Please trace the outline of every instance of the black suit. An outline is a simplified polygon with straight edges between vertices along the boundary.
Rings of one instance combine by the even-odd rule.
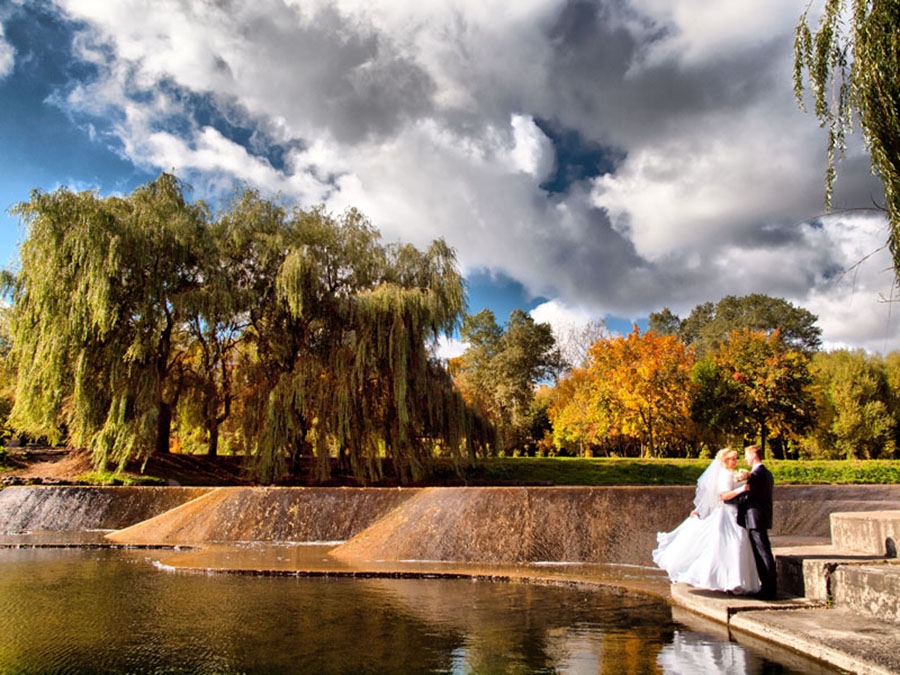
[[[768,531],[772,526],[774,477],[764,465],[760,464],[747,477],[747,490],[729,501],[737,505],[737,523],[748,530],[754,556],[761,585],[759,598],[770,599],[775,596],[777,585],[777,575],[775,562],[768,536]]]

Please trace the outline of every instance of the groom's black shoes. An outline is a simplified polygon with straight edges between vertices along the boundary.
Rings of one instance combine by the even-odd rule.
[[[752,595],[752,597],[759,600],[768,601],[774,600],[776,596],[774,592],[768,591],[761,591]]]

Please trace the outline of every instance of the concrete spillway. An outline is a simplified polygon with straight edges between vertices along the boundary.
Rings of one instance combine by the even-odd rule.
[[[0,490],[0,531],[43,530],[116,529],[107,538],[119,543],[172,545],[246,541],[281,542],[345,541],[331,553],[345,560],[422,560],[497,563],[549,561],[649,564],[657,532],[671,530],[690,512],[693,487],[560,487],[388,489],[366,488],[133,488],[17,487]],[[800,537],[828,537],[830,512],[893,510],[900,501],[900,486],[776,486],[775,527],[772,534]]]
[[[348,488],[218,488],[159,516],[108,535],[109,539],[123,543],[156,544],[194,544],[206,542],[239,542],[251,541],[274,542],[324,542],[343,541],[362,531],[415,494],[416,490]]]
[[[129,526],[168,511],[209,491],[211,488],[161,487],[36,487],[10,487],[0,490],[0,532],[31,530],[75,530],[118,529]]]

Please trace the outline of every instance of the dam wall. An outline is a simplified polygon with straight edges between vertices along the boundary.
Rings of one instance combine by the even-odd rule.
[[[338,558],[375,560],[406,559],[498,563],[553,561],[599,563],[608,562],[643,565],[652,563],[651,552],[656,546],[656,533],[673,529],[692,511],[694,487],[431,488],[423,490],[404,505],[332,552]],[[829,514],[836,511],[871,511],[896,507],[900,498],[900,486],[784,486],[776,489],[773,536],[827,538],[830,534]]]
[[[46,530],[55,531],[121,529],[165,512],[208,492],[213,488],[169,487],[85,487],[30,486],[26,487],[6,487],[0,491],[0,533],[30,530]]]
[[[416,489],[227,487],[219,488],[163,514],[108,535],[109,539],[122,543],[145,544],[196,544],[206,542],[334,542],[346,540],[364,530],[415,495]]]
[[[297,488],[238,487],[214,488],[138,487],[134,488],[16,487],[0,490],[0,531],[114,529],[107,537],[116,543],[140,545],[197,545],[210,542],[340,542],[331,555],[344,560],[415,560],[494,563],[567,562],[650,564],[657,532],[674,529],[691,511],[694,487],[496,487],[462,488]],[[900,486],[776,486],[774,536],[828,538],[831,512],[895,510],[900,502]]]

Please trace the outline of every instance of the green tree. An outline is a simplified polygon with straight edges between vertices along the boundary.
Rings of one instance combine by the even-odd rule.
[[[739,431],[744,425],[741,408],[737,403],[738,393],[730,379],[723,377],[715,357],[711,352],[695,362],[691,377],[695,387],[695,392],[691,402],[691,419],[699,426],[699,434],[704,444],[710,448],[720,448],[726,445],[740,444],[743,439]]]
[[[771,437],[779,440],[779,444],[774,447],[776,456],[783,455],[782,444],[797,439],[808,430],[814,422],[815,408],[809,386],[812,382],[808,356],[786,344],[777,330],[768,334],[746,328],[729,334],[713,355],[716,367],[714,376],[706,383],[717,395],[717,414],[722,422],[732,424],[735,431],[749,438],[758,439],[764,449]]]
[[[498,326],[492,311],[485,309],[475,315],[467,315],[462,322],[461,337],[469,345],[457,364],[457,381],[466,399],[496,424],[501,434],[501,443],[505,449],[512,450],[540,440],[531,437],[532,417],[535,386],[541,381],[556,378],[562,367],[562,361],[550,324],[537,323],[522,310],[513,310],[505,327]]]
[[[180,399],[180,418],[189,422],[181,432],[182,437],[189,435],[189,429],[199,424],[202,429],[208,456],[217,456],[222,425],[230,418],[236,393],[234,383],[237,354],[245,339],[252,295],[246,291],[243,279],[251,262],[247,257],[251,252],[240,244],[241,237],[234,231],[244,226],[235,220],[240,211],[237,204],[230,204],[219,217],[201,232],[197,242],[198,260],[202,282],[185,295],[184,330],[189,342],[186,357],[181,364],[184,374],[185,390]]]
[[[781,341],[788,347],[810,355],[819,348],[821,341],[821,329],[816,325],[817,317],[807,310],[796,306],[786,300],[761,294],[753,294],[741,297],[727,296],[714,305],[708,302],[697,306],[686,319],[681,322],[680,336],[688,344],[693,345],[701,356],[716,349],[731,332],[744,329],[768,333],[779,331]],[[668,322],[674,324],[675,317]]]
[[[32,193],[32,200],[15,208],[29,229],[21,250],[22,270],[11,279],[13,362],[20,370],[12,423],[27,433],[90,447],[98,464],[147,458],[152,452],[168,452],[174,417],[180,440],[204,437],[210,454],[216,454],[221,427],[226,422],[251,459],[251,469],[266,483],[296,471],[303,456],[315,459],[315,475],[323,481],[331,475],[333,458],[362,481],[383,477],[383,460],[390,460],[401,482],[423,477],[435,452],[471,459],[491,438],[492,428],[467,407],[443,366],[429,355],[432,343],[460,323],[464,307],[463,283],[452,250],[439,239],[423,251],[407,245],[382,245],[378,232],[354,209],[336,218],[320,209],[287,209],[244,188],[213,222],[203,204],[186,203],[181,182],[166,174],[125,197],[99,198],[95,193]],[[236,408],[241,419],[229,421]]]
[[[9,323],[11,310],[7,307],[0,307],[0,442],[7,440],[12,432],[9,422],[9,418],[14,402],[17,376],[15,367],[10,357],[12,346]]]
[[[654,332],[661,335],[671,335],[680,336],[682,323],[679,317],[672,312],[667,306],[658,312],[650,312],[648,319],[648,332]]]
[[[184,384],[182,380],[184,298],[200,284],[197,241],[209,217],[205,205],[186,203],[183,184],[166,173],[127,196],[102,199],[92,192],[72,193],[62,188],[50,194],[33,190],[30,200],[13,207],[28,229],[20,250],[21,268],[13,281],[12,358],[19,372],[12,424],[25,433],[58,441],[66,429],[75,445],[91,448],[98,465],[112,460],[122,466],[130,458],[146,458],[152,451],[168,452],[173,412]]]
[[[893,255],[895,273],[900,274],[900,142],[900,6],[896,0],[824,0],[818,30],[810,30],[808,14],[816,3],[811,3],[798,22],[795,44],[794,86],[799,103],[803,107],[805,73],[813,94],[814,110],[822,125],[828,128],[826,184],[826,206],[830,207],[837,163],[845,148],[845,134],[853,128],[853,117],[857,117],[870,154],[873,171],[883,182],[889,220],[889,245]]]
[[[807,439],[807,444],[816,456],[825,458],[842,457],[850,459],[881,458],[894,456],[895,447],[896,421],[890,411],[887,377],[883,361],[862,351],[839,350],[815,354],[813,361],[814,385],[819,417],[817,425]]]
[[[248,315],[248,357],[241,367],[241,379],[252,385],[245,393],[243,434],[255,459],[255,473],[264,481],[276,480],[295,470],[301,457],[312,456],[316,461],[316,474],[322,481],[331,475],[331,457],[363,481],[383,477],[383,459],[390,459],[400,480],[407,481],[425,476],[436,445],[451,453],[474,450],[488,430],[463,404],[442,367],[429,357],[429,347],[440,334],[453,330],[461,318],[464,306],[463,283],[452,251],[439,239],[423,252],[409,245],[384,246],[370,222],[353,209],[336,218],[320,209],[287,212],[249,192],[235,209],[246,228],[244,245],[253,250],[253,265],[240,284],[251,299]]]

